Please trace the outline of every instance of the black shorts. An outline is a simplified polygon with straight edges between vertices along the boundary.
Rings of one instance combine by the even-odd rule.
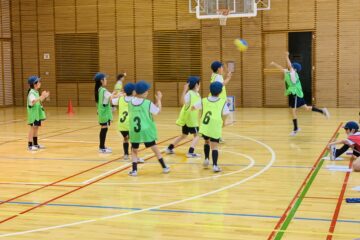
[[[42,120],[37,121],[36,119],[33,123],[29,124],[31,126],[41,126],[41,124]]]
[[[288,94],[288,99],[289,107],[292,108],[299,108],[305,105],[306,104],[304,98],[301,98],[296,95],[290,94],[289,96]]]
[[[199,130],[199,128],[197,127],[189,127],[186,125],[185,124],[182,128],[182,132],[184,135],[193,134],[197,134]]]
[[[145,142],[144,144],[146,148],[148,148],[156,145],[156,141],[151,141],[153,142]],[[139,148],[140,144],[141,143],[131,143],[132,148],[137,149]]]
[[[215,142],[220,143],[220,137],[219,139],[215,139],[207,136],[205,135],[203,135],[201,136],[205,139],[203,140],[209,140],[210,138],[210,142]]]
[[[120,131],[120,132],[124,138],[128,137],[129,135],[129,131]]]
[[[110,126],[110,121],[111,123],[110,119],[108,122],[102,123],[98,123],[102,126]]]

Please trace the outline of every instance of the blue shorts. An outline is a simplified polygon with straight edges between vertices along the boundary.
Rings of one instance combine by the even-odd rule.
[[[298,97],[297,95],[291,94],[289,96],[288,94],[288,99],[289,107],[292,108],[299,108],[305,105],[306,104],[304,98]]]

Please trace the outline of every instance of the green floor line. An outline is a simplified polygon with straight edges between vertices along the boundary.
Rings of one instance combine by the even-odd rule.
[[[277,233],[274,239],[276,240],[280,240],[283,236],[290,223],[294,217],[295,214],[302,202],[317,175],[322,166],[324,162],[324,159],[321,159],[315,170],[312,174],[309,180],[306,184],[299,197],[288,215],[281,228]],[[330,151],[326,151],[321,157],[322,158],[328,155]],[[335,137],[335,139],[338,137],[339,133],[337,133]]]

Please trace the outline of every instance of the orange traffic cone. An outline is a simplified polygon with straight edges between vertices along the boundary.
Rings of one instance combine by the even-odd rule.
[[[71,99],[69,99],[68,105],[67,114],[71,115],[74,114],[72,103]]]

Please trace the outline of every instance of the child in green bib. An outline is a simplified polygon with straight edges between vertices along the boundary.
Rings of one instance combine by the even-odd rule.
[[[105,147],[105,143],[108,127],[113,119],[111,108],[111,102],[112,98],[120,97],[121,93],[116,94],[116,93],[111,94],[111,93],[107,91],[106,87],[107,83],[106,74],[98,72],[94,77],[95,83],[95,88],[94,92],[95,96],[95,100],[97,105],[97,109],[98,121],[101,127],[99,138],[100,142],[99,147],[99,153],[112,153],[112,149]]]
[[[194,149],[199,139],[198,131],[199,133],[199,110],[194,110],[193,108],[195,104],[201,100],[199,93],[200,85],[200,78],[195,76],[190,76],[188,79],[187,84],[185,84],[181,99],[183,106],[176,122],[176,124],[182,127],[182,135],[176,138],[167,148],[165,152],[169,154],[174,154],[174,147],[187,137],[189,133],[193,134],[194,138],[186,156],[190,158],[200,157],[200,154],[194,153]]]
[[[29,87],[27,99],[27,122],[30,127],[30,130],[28,136],[28,150],[33,151],[44,148],[45,147],[38,143],[38,129],[41,125],[41,122],[46,119],[46,115],[43,107],[41,103],[47,98],[49,97],[50,93],[47,91],[42,91],[41,95],[39,95],[39,90],[41,87],[41,79],[37,76],[30,76],[28,80]]]
[[[146,148],[151,148],[157,158],[163,169],[163,173],[167,173],[170,172],[170,168],[166,165],[158,148],[156,143],[157,137],[157,129],[155,123],[153,119],[153,115],[157,115],[161,109],[161,101],[162,95],[160,91],[158,91],[155,97],[156,99],[156,104],[152,103],[150,100],[146,99],[150,86],[147,82],[142,80],[136,83],[135,88],[136,95],[130,102],[128,106],[129,110],[129,130],[130,140],[132,147],[132,171],[128,172],[130,176],[137,176],[138,152],[139,144],[144,143]]]
[[[269,63],[273,66],[284,72],[284,79],[286,87],[285,92],[285,96],[288,96],[289,107],[290,107],[293,118],[293,130],[290,134],[290,136],[295,136],[301,130],[298,128],[297,113],[296,113],[298,108],[303,108],[308,111],[310,110],[314,112],[317,112],[324,115],[328,119],[330,116],[329,111],[325,108],[319,109],[314,106],[310,106],[306,105],[305,101],[303,97],[304,97],[300,80],[298,73],[301,71],[302,67],[299,63],[295,62],[291,63],[288,52],[286,52],[286,60],[288,68],[284,68],[280,65],[274,62]]]
[[[208,168],[209,162],[210,149],[212,150],[213,172],[220,172],[221,170],[218,165],[218,145],[222,136],[222,128],[226,118],[230,111],[225,99],[219,97],[223,89],[223,85],[219,82],[214,82],[210,84],[210,90],[211,96],[203,99],[194,106],[194,109],[202,109],[202,114],[200,122],[200,128],[199,132],[203,137],[205,141],[204,145],[204,149],[205,159],[203,164],[205,168]]]

